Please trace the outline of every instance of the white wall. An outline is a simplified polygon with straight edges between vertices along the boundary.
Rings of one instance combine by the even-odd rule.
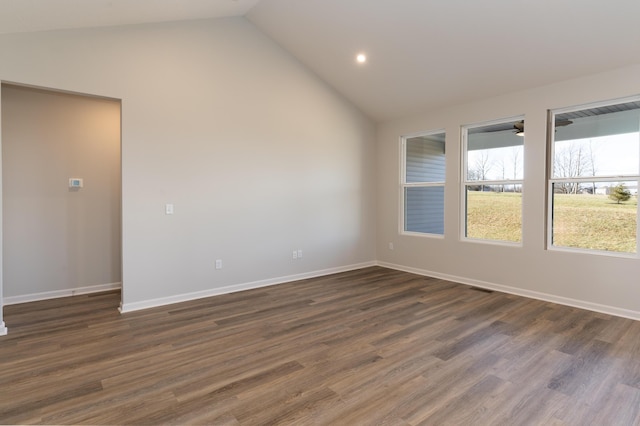
[[[349,267],[375,260],[375,131],[373,123],[243,18],[111,28],[7,35],[0,36],[0,78],[4,80],[122,99],[122,205],[123,301],[125,310],[221,291],[245,284]],[[174,203],[175,215],[164,215],[164,203]],[[304,258],[292,261],[292,249],[303,249]],[[223,259],[223,270],[214,270],[214,259]]]
[[[4,298],[18,302],[73,294],[77,291],[119,286],[121,272],[120,181],[120,105],[117,101],[93,98],[5,85],[2,91],[2,137],[3,257]],[[84,178],[84,188],[68,189],[68,178]]]
[[[545,214],[546,110],[640,94],[640,65],[601,74],[567,81],[548,86],[458,106],[430,111],[382,124],[378,127],[378,260],[385,265],[456,280],[632,317],[640,318],[640,259],[551,251],[545,249]],[[460,241],[460,125],[525,114],[526,122],[524,194],[523,205],[523,244],[522,248]],[[399,197],[399,136],[446,127],[446,142],[445,239],[399,235],[398,231]],[[389,241],[394,243],[394,251],[388,248]]]
[[[3,300],[2,296],[3,292],[3,285],[2,274],[0,274],[0,336],[7,334],[7,329],[3,319]],[[2,245],[0,245],[0,270],[3,268],[2,259],[3,258],[2,253],[3,252]],[[0,129],[1,131],[2,125],[2,104],[0,101]],[[0,197],[0,223],[2,223],[2,197]],[[0,225],[0,241],[2,240],[3,230]],[[2,86],[0,83],[0,100],[2,96]],[[0,146],[2,141],[1,132],[0,132]],[[0,167],[2,162],[0,157]]]

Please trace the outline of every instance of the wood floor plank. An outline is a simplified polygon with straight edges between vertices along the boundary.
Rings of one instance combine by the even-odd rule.
[[[499,425],[526,425],[530,424],[547,425],[564,425],[568,424],[554,417],[562,406],[571,405],[569,397],[554,390],[535,388],[507,382],[507,386],[492,399],[486,398],[484,402],[482,413],[478,415],[476,424]]]
[[[460,425],[640,425],[640,322],[497,292],[480,291],[468,286],[379,267],[375,267],[124,314],[117,311],[121,295],[116,291],[7,306],[3,315],[11,334],[0,339],[0,424],[54,424],[385,425],[451,424]]]

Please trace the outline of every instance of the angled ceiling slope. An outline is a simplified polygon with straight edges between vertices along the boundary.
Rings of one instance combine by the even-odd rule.
[[[65,29],[97,27],[199,19],[216,18],[245,15],[259,0],[0,0],[0,34]]]
[[[640,63],[640,26],[636,23],[640,12],[640,0],[587,1],[583,0],[542,1],[485,0],[476,2],[465,0],[396,1],[380,0],[262,0],[247,14],[247,18],[375,120],[382,121],[437,107],[466,102]],[[355,55],[364,51],[369,58],[365,65],[357,65]]]
[[[244,16],[377,122],[384,121],[428,109],[467,102],[630,65],[640,63],[640,26],[636,22],[640,12],[640,0],[613,0],[606,2],[591,0],[536,1],[486,0],[475,2],[464,0],[394,1],[384,0],[0,0],[0,34],[7,33],[107,26],[238,16]],[[367,64],[357,64],[354,57],[361,52],[368,54]]]

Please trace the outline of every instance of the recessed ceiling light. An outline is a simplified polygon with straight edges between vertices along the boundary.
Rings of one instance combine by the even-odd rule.
[[[365,63],[367,59],[365,54],[361,53],[356,56],[356,61],[359,63]]]

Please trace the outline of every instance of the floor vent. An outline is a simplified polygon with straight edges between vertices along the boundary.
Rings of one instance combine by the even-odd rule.
[[[492,293],[495,291],[487,289],[471,286],[473,287],[470,287],[471,290],[482,292],[491,294]]]

